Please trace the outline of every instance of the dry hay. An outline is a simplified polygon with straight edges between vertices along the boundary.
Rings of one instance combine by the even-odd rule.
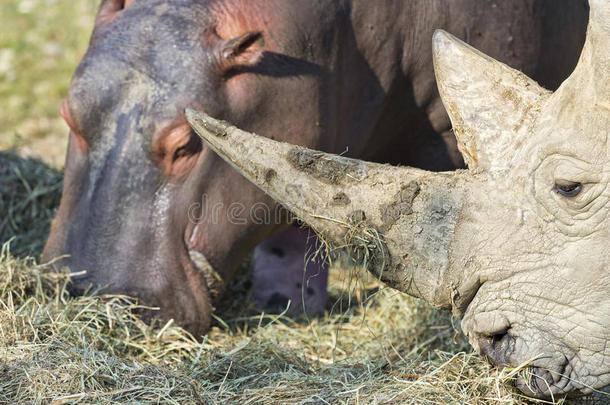
[[[242,404],[317,403],[520,404],[529,403],[512,388],[510,379],[515,370],[498,371],[474,354],[446,312],[438,311],[420,301],[388,289],[379,288],[373,281],[356,275],[357,271],[333,271],[328,312],[322,317],[296,321],[277,315],[254,314],[243,302],[248,299],[247,282],[239,281],[229,290],[226,302],[240,302],[221,312],[209,334],[199,341],[172,323],[147,325],[137,315],[140,305],[128,296],[72,297],[64,290],[70,275],[49,272],[30,257],[15,257],[5,243],[0,254],[0,403],[29,403],[52,404],[75,403],[237,403]],[[31,176],[40,176],[40,168],[28,166],[32,172],[21,170],[21,176],[12,176],[15,182],[34,184]],[[597,400],[581,400],[577,403],[605,403],[609,397],[601,397]],[[0,219],[10,212],[22,212],[3,205]],[[56,199],[31,199],[31,204],[45,204]],[[35,208],[42,213],[55,209],[53,204]],[[557,398],[556,403],[573,403]],[[14,198],[12,205],[24,199]],[[13,243],[29,240],[16,238]]]

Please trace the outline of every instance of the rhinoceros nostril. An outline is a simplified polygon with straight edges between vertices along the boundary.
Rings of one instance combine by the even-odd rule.
[[[478,342],[481,354],[487,357],[490,362],[498,366],[503,367],[510,365],[510,354],[512,350],[513,339],[509,334],[507,330],[491,335],[478,337]]]
[[[506,333],[498,333],[500,334],[495,334],[490,337],[490,339],[492,343],[492,345],[496,345],[499,344],[506,335]]]

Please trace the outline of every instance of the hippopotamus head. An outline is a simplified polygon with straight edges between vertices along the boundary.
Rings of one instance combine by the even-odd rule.
[[[530,395],[549,396],[578,390],[585,393],[610,384],[610,145],[610,4],[604,0],[590,0],[591,11],[586,43],[576,69],[554,94],[519,72],[490,58],[440,30],[433,38],[436,77],[443,102],[451,118],[459,147],[470,169],[455,172],[433,173],[406,167],[394,167],[359,161],[274,142],[225,126],[220,137],[213,130],[215,121],[202,114],[188,112],[193,126],[220,153],[226,156],[240,171],[335,244],[348,247],[349,251],[391,286],[452,310],[463,319],[462,327],[475,349],[500,366],[523,367],[517,375],[517,386]],[[257,155],[243,152],[255,149],[265,152]]]
[[[316,119],[317,107],[308,97],[316,90],[307,73],[301,72],[300,80],[292,80],[281,65],[268,70],[274,59],[275,42],[262,36],[266,24],[274,24],[272,16],[280,13],[264,12],[265,4],[258,4],[259,12],[236,0],[232,9],[207,1],[178,0],[170,2],[159,0],[135,1],[103,0],[88,50],[76,71],[61,111],[70,128],[69,148],[65,165],[65,179],[61,204],[43,255],[44,261],[62,257],[54,266],[67,267],[74,273],[72,288],[77,293],[88,291],[126,294],[139,297],[148,305],[160,307],[161,317],[171,318],[195,332],[206,330],[210,320],[211,305],[210,297],[221,290],[230,273],[249,250],[269,233],[283,224],[282,220],[251,224],[243,207],[271,200],[234,171],[206,147],[192,131],[184,117],[184,107],[191,106],[240,123],[252,130],[268,131],[279,140],[292,131],[288,125],[265,126],[271,113],[286,116],[288,110],[298,110]],[[310,124],[311,129],[292,138],[297,142],[313,145],[318,130]],[[301,94],[303,98],[282,98],[274,86],[265,82],[270,76],[290,94]],[[309,127],[297,117],[290,125]]]

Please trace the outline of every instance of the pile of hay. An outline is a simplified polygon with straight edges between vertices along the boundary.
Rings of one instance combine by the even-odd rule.
[[[62,177],[59,171],[33,158],[24,158],[12,153],[0,152],[0,241],[12,240],[11,246],[14,253],[21,256],[28,255],[38,255],[42,249],[49,230],[50,224],[59,203],[62,184]]]
[[[36,251],[33,236],[37,213],[41,222],[48,224],[48,216],[56,206],[59,190],[42,192],[59,183],[59,175],[27,162],[14,162],[11,177],[0,179],[2,185],[23,194],[11,199],[3,194],[0,216],[19,215],[9,220],[16,233],[10,249],[6,243],[0,252],[0,403],[179,403],[192,404],[230,403],[249,404],[307,403],[501,404],[531,404],[511,387],[510,380],[515,371],[498,371],[474,354],[446,312],[437,311],[424,303],[388,289],[381,288],[372,281],[356,276],[355,272],[333,270],[328,313],[323,317],[298,321],[271,315],[251,315],[246,305],[219,313],[213,329],[200,341],[172,323],[147,325],[133,311],[141,306],[131,298],[116,296],[70,298],[65,288],[69,276],[50,272],[30,257],[16,257],[10,252]],[[241,291],[231,301],[248,299],[248,295]],[[603,403],[607,396],[586,403]],[[557,398],[556,403],[567,404],[572,402]],[[240,288],[235,287],[227,294],[235,294]],[[33,195],[21,192],[29,187]]]

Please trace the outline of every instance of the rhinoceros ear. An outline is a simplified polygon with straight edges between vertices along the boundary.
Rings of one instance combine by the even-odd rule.
[[[507,167],[523,139],[540,103],[549,96],[550,92],[544,89],[524,74],[501,63],[471,47],[453,36],[441,30],[437,30],[433,37],[433,52],[435,73],[440,94],[444,105],[450,117],[459,148],[469,168],[488,170]]]
[[[222,71],[227,72],[235,68],[252,66],[259,62],[263,55],[264,47],[264,38],[261,32],[248,32],[235,38],[224,40],[220,40],[218,44],[218,51],[219,65]]]

